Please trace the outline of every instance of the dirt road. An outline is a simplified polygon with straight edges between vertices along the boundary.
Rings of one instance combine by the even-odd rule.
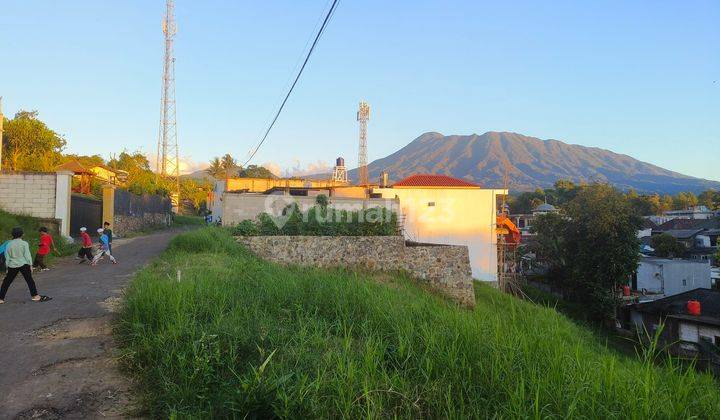
[[[49,272],[37,273],[35,277],[40,293],[52,296],[53,301],[42,303],[31,303],[24,280],[19,276],[11,287],[4,304],[0,306],[0,419],[13,418],[111,418],[126,417],[133,409],[127,380],[117,371],[110,323],[124,286],[128,284],[134,272],[164,250],[169,242],[180,231],[170,231],[115,242],[112,249],[120,264],[112,266],[106,259],[95,267],[84,264],[80,265],[71,258],[63,259]]]

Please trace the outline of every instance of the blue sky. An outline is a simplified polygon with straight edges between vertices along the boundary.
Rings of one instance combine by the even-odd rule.
[[[253,163],[271,162],[283,168],[315,169],[342,154],[350,165],[357,163],[357,125],[354,117],[359,99],[368,100],[373,111],[369,127],[369,160],[392,153],[426,131],[461,134],[507,131],[613,150],[685,174],[720,180],[720,4],[716,1],[418,1],[340,0],[340,5],[287,106]],[[163,46],[161,28],[164,1],[5,0],[0,13],[0,93],[8,117],[20,108],[39,110],[41,118],[67,138],[69,152],[107,155],[125,149],[154,153],[157,140]],[[328,0],[206,1],[177,0],[176,83],[181,154],[198,164],[228,152],[242,159],[260,138],[292,77],[319,17],[329,5]]]

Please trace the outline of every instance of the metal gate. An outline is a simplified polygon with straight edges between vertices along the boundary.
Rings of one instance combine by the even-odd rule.
[[[98,228],[102,227],[102,214],[103,208],[101,199],[78,194],[72,194],[71,201],[70,234],[75,237],[79,236],[79,228],[86,227],[89,231],[93,231]]]

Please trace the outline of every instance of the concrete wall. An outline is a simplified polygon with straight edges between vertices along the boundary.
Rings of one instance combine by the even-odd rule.
[[[406,246],[403,238],[399,236],[379,236],[359,237],[347,236],[335,237],[313,236],[256,236],[254,237],[237,237],[238,241],[246,246],[259,257],[279,263],[318,267],[346,267],[382,271],[391,271],[404,270],[422,283],[426,284],[438,292],[468,307],[474,307],[475,301],[467,246]]]
[[[472,188],[375,188],[372,192],[381,194],[385,198],[399,198],[405,235],[407,239],[419,242],[458,245],[468,246],[473,278],[488,281],[497,281],[496,214],[497,195],[505,194],[507,190]]]
[[[0,208],[11,213],[21,214],[39,218],[60,219],[60,233],[68,237],[69,232],[70,210],[70,194],[71,174],[63,171],[58,173],[6,173],[0,174]]]
[[[677,260],[655,258],[651,259],[641,259],[637,271],[637,286],[638,290],[647,290],[648,292],[657,293],[662,297],[671,296],[698,288],[712,288],[711,282],[710,267],[709,262],[701,262],[686,260]]]
[[[283,209],[290,204],[296,203],[303,212],[316,205],[316,197],[280,195],[272,195],[245,193],[224,193],[222,203],[222,225],[227,226],[234,225],[244,220],[255,219],[260,213],[264,212],[274,215],[280,215]],[[360,210],[365,208],[383,207],[394,211],[398,211],[398,201],[390,199],[367,199],[336,197],[330,197],[329,206],[336,209],[345,210]]]

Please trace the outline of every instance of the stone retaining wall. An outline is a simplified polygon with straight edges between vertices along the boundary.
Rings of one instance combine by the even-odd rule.
[[[280,263],[319,267],[344,267],[364,269],[376,271],[394,271],[403,270],[419,281],[428,285],[433,289],[467,307],[474,307],[475,301],[468,251],[467,246],[435,245],[422,245],[406,246],[404,238],[397,236],[371,236],[365,237],[343,236],[338,237],[316,236],[254,236],[236,238],[240,242],[261,258]]]
[[[171,215],[167,214],[151,213],[146,213],[144,214],[135,216],[121,215],[114,215],[113,222],[113,234],[119,236],[124,236],[131,232],[141,231],[145,229],[169,227]]]

